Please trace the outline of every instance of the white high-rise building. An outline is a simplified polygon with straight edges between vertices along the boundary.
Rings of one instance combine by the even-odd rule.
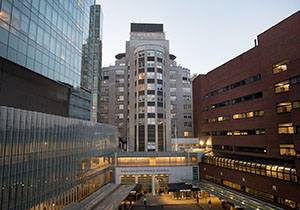
[[[171,134],[174,139],[174,128],[177,129],[177,137],[182,138],[189,138],[193,136],[192,125],[192,99],[190,77],[190,71],[177,65],[175,61],[175,56],[169,54],[169,41],[165,39],[165,34],[163,30],[163,24],[151,24],[131,23],[130,40],[126,42],[126,53],[121,53],[116,56],[117,61],[114,66],[110,66],[102,69],[102,73],[100,105],[100,122],[112,124],[118,126],[120,142],[127,144],[127,147],[122,147],[128,151],[148,152],[163,151],[171,151]],[[171,76],[173,82],[175,80],[175,93],[177,97],[177,101],[171,101],[174,97],[174,93],[170,96],[170,91],[174,87],[170,82],[170,70],[173,74]],[[171,126],[171,111],[176,118],[172,119],[172,124],[176,124],[176,128]],[[174,114],[178,109],[182,112],[178,115]]]

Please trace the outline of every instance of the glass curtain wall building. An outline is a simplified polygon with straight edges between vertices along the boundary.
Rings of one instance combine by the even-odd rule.
[[[76,94],[71,96],[72,100],[78,101],[78,104],[82,104],[82,107],[72,103],[70,105],[70,116],[73,117],[89,120],[90,100],[90,96],[86,97],[87,94],[90,95],[89,91],[77,94],[84,91],[80,87],[82,61],[83,44],[87,43],[89,35],[89,23],[90,7],[94,2],[91,0],[71,0],[67,1],[63,0],[56,1],[46,0],[13,0],[0,0],[0,56],[21,66],[31,70],[55,81],[61,82],[76,90]],[[85,111],[85,115],[80,113]]]
[[[90,82],[91,86],[92,99],[91,120],[95,122],[100,122],[99,104],[100,102],[100,81],[102,62],[102,35],[103,17],[103,13],[100,5],[92,5],[90,8],[90,14],[89,37],[88,43],[89,49],[89,59],[92,61],[88,63],[92,64],[90,73],[92,81]]]
[[[97,190],[106,183],[112,180],[112,173],[109,167],[113,161],[109,156],[116,151],[117,144],[116,137],[116,127],[109,125],[105,125],[82,120],[68,118],[41,113],[11,108],[0,106],[0,209],[61,209],[67,204],[81,200]]]
[[[0,26],[0,55],[7,59],[56,81],[60,81],[76,87],[80,86],[81,61],[81,57],[83,40],[87,40],[88,36],[89,10],[90,6],[93,2],[92,0],[82,1],[72,0],[68,1],[26,0],[22,1],[16,0],[12,1],[6,0],[1,0]]]

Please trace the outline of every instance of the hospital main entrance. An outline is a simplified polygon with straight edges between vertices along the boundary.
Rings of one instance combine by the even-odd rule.
[[[161,193],[168,193],[167,188],[168,190],[167,185],[169,182],[169,174],[140,174],[136,175],[121,175],[120,178],[120,183],[123,184],[141,184],[142,186],[141,192],[144,193],[160,194]]]

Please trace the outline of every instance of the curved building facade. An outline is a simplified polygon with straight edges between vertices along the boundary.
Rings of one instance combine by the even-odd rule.
[[[131,32],[130,41],[127,42],[127,52],[126,54],[128,62],[129,74],[129,122],[128,151],[164,151],[169,150],[170,146],[170,129],[169,88],[165,88],[169,86],[169,70],[168,66],[169,60],[169,41],[165,39],[165,35],[162,24],[131,24]]]

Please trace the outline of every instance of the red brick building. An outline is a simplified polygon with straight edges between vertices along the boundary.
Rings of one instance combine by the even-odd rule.
[[[212,146],[212,151],[204,156],[199,166],[200,178],[233,188],[237,190],[267,201],[273,202],[279,205],[293,208],[300,207],[300,26],[300,10],[286,19],[258,36],[258,45],[228,62],[206,74],[198,76],[193,82],[194,134],[208,146]]]

